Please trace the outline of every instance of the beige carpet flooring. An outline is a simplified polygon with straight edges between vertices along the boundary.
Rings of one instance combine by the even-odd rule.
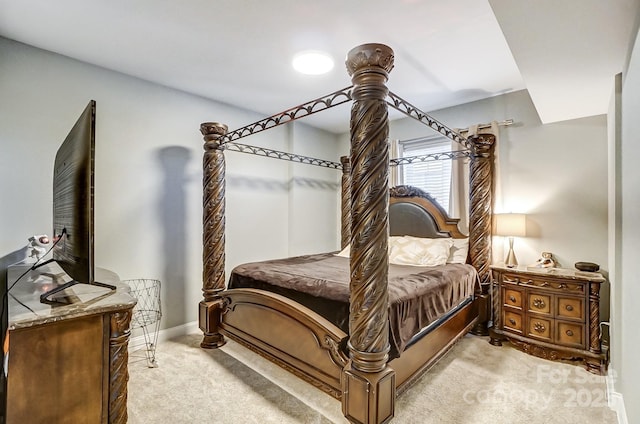
[[[160,343],[157,349],[158,368],[148,368],[138,353],[131,354],[128,406],[129,422],[134,424],[171,423],[345,423],[338,401],[232,341],[217,350],[205,350],[198,347],[202,336],[195,334]],[[485,337],[466,336],[408,391],[397,399],[394,423],[482,424],[487,423],[581,423],[616,424],[616,414],[607,407],[605,377],[595,376],[574,365],[548,361],[527,355],[508,346],[499,347],[491,346]]]

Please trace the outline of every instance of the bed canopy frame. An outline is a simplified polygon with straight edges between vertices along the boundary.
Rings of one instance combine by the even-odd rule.
[[[388,260],[387,255],[389,227],[389,167],[409,164],[416,161],[470,158],[469,258],[479,275],[482,291],[479,295],[484,301],[479,303],[480,323],[473,329],[478,333],[485,333],[489,304],[487,292],[490,282],[493,150],[495,137],[489,133],[464,137],[388,90],[386,83],[394,64],[394,53],[390,47],[380,44],[366,44],[354,48],[349,52],[345,63],[353,85],[230,132],[226,125],[212,122],[201,124],[201,132],[204,137],[203,182],[203,298],[199,306],[199,323],[204,335],[201,347],[218,348],[226,342],[219,329],[223,304],[221,295],[225,288],[225,166],[224,149],[335,169],[342,170],[341,224],[341,246],[351,245],[350,273],[349,359],[341,374],[343,414],[352,422],[386,422],[392,418],[396,393],[394,380],[395,372],[387,364],[390,347],[388,337]],[[322,111],[352,101],[350,127],[351,155],[335,162],[238,143],[240,139]],[[433,155],[390,159],[388,141],[388,110],[390,106],[464,146],[465,150]]]

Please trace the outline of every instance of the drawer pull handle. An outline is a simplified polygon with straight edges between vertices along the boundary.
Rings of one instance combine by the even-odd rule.
[[[512,295],[510,295],[509,298],[510,301],[514,303],[516,302],[516,298]]]
[[[566,332],[567,336],[572,337],[574,334],[572,330],[567,330]]]
[[[541,309],[545,307],[546,305],[546,304],[543,299],[537,298],[535,298],[533,302],[533,304],[536,308]]]
[[[542,333],[544,332],[546,328],[542,323],[538,322],[537,321],[534,325],[534,330],[540,333]]]
[[[549,283],[545,281],[546,282],[542,282],[540,286],[542,287],[546,287],[549,286]]]
[[[516,325],[516,321],[512,318],[510,318],[509,321],[511,325]]]
[[[569,311],[573,311],[573,309],[574,309],[572,305],[566,305],[566,310]]]
[[[559,289],[566,289],[567,287],[568,286],[564,283],[560,283],[562,284],[559,284]]]

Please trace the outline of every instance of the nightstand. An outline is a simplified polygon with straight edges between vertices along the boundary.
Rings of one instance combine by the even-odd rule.
[[[527,353],[550,360],[569,360],[580,361],[588,371],[598,374],[605,373],[608,360],[607,353],[602,350],[600,336],[599,317],[600,287],[605,281],[601,274],[560,268],[539,268],[492,266],[492,298],[494,325],[489,331],[491,344],[500,346],[505,339],[515,347]]]

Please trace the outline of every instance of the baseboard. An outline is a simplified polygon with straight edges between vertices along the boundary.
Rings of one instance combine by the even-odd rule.
[[[619,393],[615,391],[614,384],[616,372],[611,367],[606,377],[607,393],[608,404],[609,408],[616,412],[618,421],[618,424],[629,424],[626,413],[623,396]]]
[[[158,332],[158,343],[189,334],[197,333],[199,330],[198,321],[193,321],[179,326],[166,329],[163,329]],[[133,337],[129,341],[128,348],[129,352],[135,351],[145,346],[146,343],[144,334],[140,334]]]

